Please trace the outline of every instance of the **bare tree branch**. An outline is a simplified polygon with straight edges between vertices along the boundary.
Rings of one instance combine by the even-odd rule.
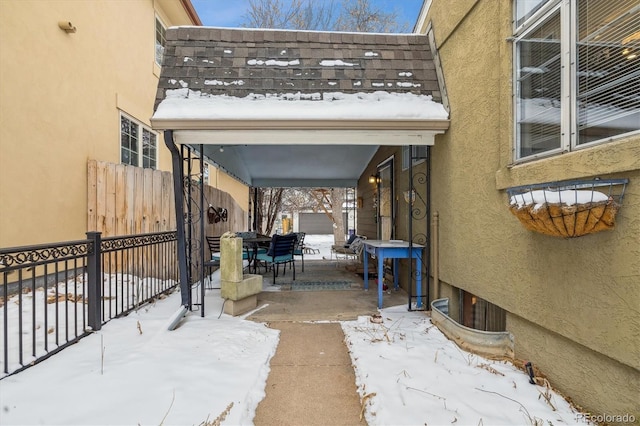
[[[308,30],[330,30],[360,32],[406,32],[410,28],[407,22],[398,25],[398,15],[396,11],[388,12],[373,6],[370,0],[307,0],[249,0],[249,8],[244,17],[243,27]]]
[[[247,14],[243,16],[244,20],[242,27],[285,29],[310,30],[330,29],[334,20],[333,15],[336,5],[335,0],[318,1],[308,0],[249,0],[249,8]]]
[[[341,12],[334,26],[334,30],[343,31],[368,32],[377,32],[382,33],[407,31],[408,26],[405,22],[401,27],[398,23],[398,16],[396,11],[386,12],[379,8],[376,8],[372,5],[370,0],[343,0]]]
[[[398,16],[396,12],[387,12],[373,7],[370,0],[297,0],[249,0],[249,7],[244,17],[243,27],[308,30],[331,30],[361,32],[378,32],[405,31],[409,26],[405,23],[401,26],[397,25]],[[323,210],[334,224],[334,236],[336,243],[344,240],[344,222],[342,212],[345,196],[345,188],[321,189],[316,191],[275,188],[258,188],[256,201],[255,199],[257,231],[268,235],[272,233],[279,213],[283,211]]]

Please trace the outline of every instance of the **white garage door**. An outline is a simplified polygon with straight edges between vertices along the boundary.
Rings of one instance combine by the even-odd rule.
[[[298,230],[309,234],[324,235],[333,234],[332,222],[326,214],[322,213],[299,213],[298,219],[299,223]],[[346,215],[345,213],[344,218],[346,227]]]

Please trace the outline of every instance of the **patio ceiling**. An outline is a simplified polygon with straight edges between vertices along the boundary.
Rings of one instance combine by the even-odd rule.
[[[326,146],[310,145],[249,145],[224,147],[224,152],[219,152],[218,146],[207,145],[204,149],[205,155],[212,159],[226,171],[254,187],[355,187],[359,177],[378,147],[371,145],[337,145],[328,150]]]
[[[173,132],[175,142],[179,144],[187,144],[199,149],[199,145],[203,144],[203,153],[225,171],[250,186],[259,187],[355,187],[359,178],[378,149],[382,145],[433,145],[434,135],[443,131],[429,130],[373,130],[316,129],[310,130],[179,130]]]
[[[152,126],[157,130],[171,131],[173,143],[191,145],[197,149],[202,145],[204,154],[228,173],[253,187],[354,187],[380,145],[433,145],[435,135],[448,129],[448,114],[439,102],[440,94],[426,36],[402,34],[323,33],[315,32],[181,27],[169,29]]]

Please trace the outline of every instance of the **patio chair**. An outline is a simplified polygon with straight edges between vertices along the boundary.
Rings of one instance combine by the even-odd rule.
[[[256,256],[256,261],[262,262],[267,268],[272,268],[273,272],[273,284],[275,284],[275,280],[279,273],[279,267],[282,263],[283,267],[283,276],[286,272],[286,264],[291,264],[293,271],[293,280],[295,280],[295,264],[294,251],[297,239],[295,235],[293,234],[282,235],[274,234],[269,248],[266,253],[258,253]]]
[[[335,254],[336,260],[336,267],[338,264],[340,259],[349,260],[355,260],[359,259],[362,253],[364,246],[364,240],[366,240],[366,236],[357,236],[352,239],[350,244],[342,246],[340,245],[332,245],[331,252],[333,254]]]
[[[214,271],[214,268],[220,268],[220,236],[206,236],[206,240],[210,251],[210,259],[203,262],[204,270],[209,272],[205,275],[209,278]],[[208,278],[208,283],[205,288],[210,289],[214,289],[212,282]]]
[[[304,232],[298,232],[293,234],[297,236],[296,246],[295,244],[294,252],[294,256],[301,256],[302,272],[304,272],[304,257],[305,251],[304,240],[306,233]]]
[[[210,251],[211,256],[211,260],[215,260],[219,262],[220,260],[220,236],[206,236],[206,240]]]
[[[336,245],[332,245],[331,248],[330,257],[330,261],[335,251],[335,249],[340,248],[348,248],[351,244],[358,236],[357,234],[353,233],[354,234],[350,234],[349,238],[344,244]]]

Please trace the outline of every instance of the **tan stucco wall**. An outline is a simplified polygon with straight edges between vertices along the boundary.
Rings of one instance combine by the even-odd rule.
[[[551,382],[560,389],[570,392],[575,401],[593,411],[610,413],[609,406],[638,412],[636,407],[621,402],[638,393],[638,370],[640,366],[640,207],[640,136],[581,150],[573,153],[511,167],[513,131],[511,99],[512,87],[511,48],[511,2],[506,0],[450,1],[434,0],[423,30],[432,22],[444,73],[451,109],[451,125],[446,134],[437,138],[432,153],[432,208],[440,217],[440,255],[439,270],[443,293],[450,286],[464,289],[509,311],[508,329],[515,335],[517,357],[523,355],[542,366],[577,364],[569,371],[579,371],[578,362],[589,359],[607,371],[618,372],[610,375],[577,373],[552,375]],[[590,179],[597,176],[604,178],[630,178],[614,230],[570,240],[554,238],[526,231],[509,211],[505,187],[576,178]],[[529,333],[537,333],[541,338],[529,341]],[[581,391],[588,388],[599,391]]]
[[[0,246],[17,245],[81,238],[86,230],[86,172],[88,159],[98,159],[120,163],[119,126],[119,110],[125,112],[143,124],[149,124],[157,83],[154,73],[154,32],[155,18],[152,1],[115,2],[105,1],[39,1],[5,0],[0,3],[0,63],[2,77],[0,103],[0,139],[2,156],[0,167],[0,200]],[[159,169],[170,170],[169,155],[160,137]],[[67,34],[58,27],[58,20],[70,21],[77,29],[77,33]]]
[[[601,407],[590,406],[601,414],[618,415],[630,414],[634,416],[638,425],[638,398],[640,394],[640,374],[638,370],[627,365],[611,361],[608,357],[556,334],[514,315],[507,315],[507,327],[513,333],[521,337],[515,341],[515,351],[519,360],[534,360],[534,365],[547,375],[554,386],[560,386],[563,393],[573,398],[574,402],[589,401],[600,401]],[[623,392],[617,392],[614,399],[607,395],[611,390],[611,383],[624,384]],[[540,357],[541,350],[548,355]]]
[[[0,204],[0,247],[70,240],[84,237],[87,227],[87,160],[94,159],[115,163],[120,163],[120,110],[149,127],[160,69],[155,63],[155,16],[159,17],[165,25],[194,25],[179,0],[142,1],[77,0],[1,0],[0,5]],[[160,133],[158,140],[159,157],[158,169],[172,171],[170,154]],[[58,27],[58,21],[70,21],[77,29],[76,33],[67,34]],[[245,206],[246,187],[237,189],[235,184],[233,191],[237,191],[240,205]]]
[[[210,165],[209,168],[209,185],[222,190],[230,194],[236,202],[243,210],[248,211],[250,210],[249,201],[249,188],[244,184],[235,179],[214,166]]]

